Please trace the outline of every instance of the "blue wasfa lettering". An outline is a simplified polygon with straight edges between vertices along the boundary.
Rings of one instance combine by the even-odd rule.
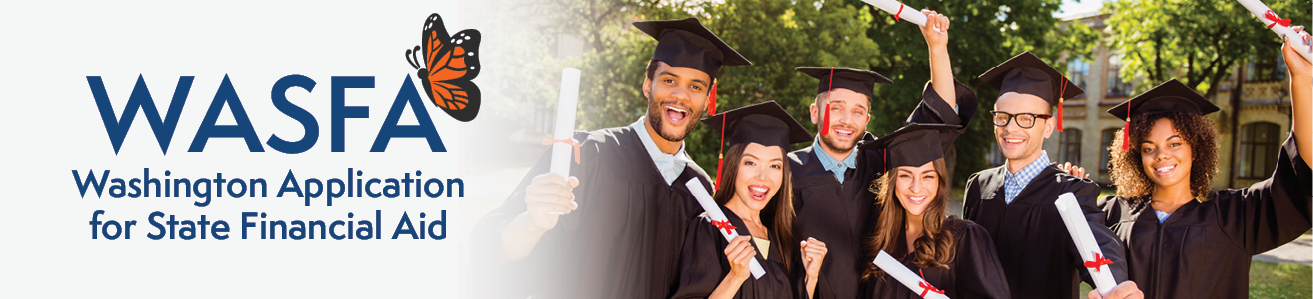
[[[119,120],[114,118],[114,112],[102,80],[100,76],[87,76],[87,80],[115,152],[117,154],[134,119],[138,110],[142,111],[151,127],[162,152],[166,154],[177,125],[178,120],[193,81],[194,76],[180,76],[173,97],[166,115],[161,119],[159,111],[156,107],[142,76],[139,75]]]

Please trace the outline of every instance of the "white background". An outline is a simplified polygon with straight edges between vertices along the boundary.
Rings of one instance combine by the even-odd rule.
[[[503,199],[522,174],[492,176],[465,156],[482,145],[462,141],[487,123],[460,123],[423,100],[449,152],[431,153],[422,139],[394,139],[384,153],[367,152],[405,77],[418,81],[402,53],[419,43],[424,18],[440,12],[450,33],[476,26],[461,11],[476,8],[452,0],[404,3],[341,2],[292,4],[206,2],[202,4],[156,3],[147,4],[36,2],[7,3],[0,12],[0,152],[0,298],[52,297],[478,297],[463,292],[468,232],[484,211],[468,208],[472,202]],[[209,207],[194,207],[194,198],[81,198],[70,171],[111,170],[111,177],[136,178],[148,167],[153,178],[162,178],[165,170],[173,171],[171,178],[214,178],[217,171],[227,178],[265,178],[269,183],[269,198],[214,198]],[[348,166],[364,171],[365,178],[395,178],[420,170],[425,178],[463,178],[466,198],[340,198],[329,208],[319,199],[307,207],[296,197],[273,197],[289,168],[299,180],[345,178]],[[139,74],[143,76],[161,114],[166,112],[179,76],[196,76],[167,154],[161,152],[144,114],[138,114],[118,154],[114,153],[85,76],[101,76],[118,118]],[[241,211],[267,212],[270,220],[346,220],[347,212],[371,220],[374,210],[383,210],[383,240],[240,240]],[[228,74],[266,152],[250,153],[240,138],[211,138],[203,153],[186,152],[223,76]],[[287,98],[314,115],[321,129],[317,144],[304,154],[283,154],[264,144],[273,134],[294,141],[304,134],[299,123],[275,109],[270,99],[271,87],[279,78],[300,73],[317,81],[313,92],[289,88]],[[331,76],[374,76],[375,89],[347,89],[347,106],[369,106],[369,119],[346,119],[346,152],[331,153],[330,101]],[[155,210],[175,215],[180,219],[226,220],[232,228],[229,240],[150,240],[147,215]],[[417,222],[421,211],[432,221],[441,210],[447,210],[447,240],[388,239],[403,210]],[[91,239],[90,216],[98,208],[107,211],[99,220],[138,220],[130,240]],[[401,119],[402,126],[417,123],[409,107]],[[226,107],[217,124],[236,124]],[[495,43],[498,33],[483,30],[484,44]]]

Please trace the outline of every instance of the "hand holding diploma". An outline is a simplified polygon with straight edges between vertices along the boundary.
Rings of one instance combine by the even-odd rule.
[[[571,161],[579,164],[579,142],[573,139],[573,131],[576,113],[580,74],[579,69],[567,68],[562,70],[562,80],[558,100],[558,110],[553,139],[543,141],[545,145],[550,145],[552,150],[549,173],[534,177],[530,185],[526,187],[526,194],[525,198],[528,214],[535,228],[545,231],[554,228],[560,215],[568,214],[579,207],[571,190],[579,185],[578,179],[569,175]]]
[[[1307,61],[1313,62],[1313,48],[1310,44],[1297,41],[1300,35],[1290,27],[1290,19],[1282,19],[1267,6],[1258,0],[1238,0],[1243,6],[1262,21],[1267,27],[1275,32],[1284,39]]]
[[[881,249],[873,263],[886,273],[919,295],[924,298],[937,298],[948,299],[943,290],[937,289],[930,283],[907,268],[901,263]]]
[[[739,236],[732,226],[729,225],[728,219],[720,209],[711,195],[707,192],[700,179],[695,178],[686,183],[689,190],[706,212],[708,216],[720,229],[721,234],[730,242],[732,247]],[[754,254],[749,256],[751,258],[748,262],[748,268],[753,277],[758,279],[765,274],[765,270],[755,258],[755,250],[752,250]],[[727,247],[726,252],[732,264],[735,261],[733,256],[728,255],[730,251]]]
[[[861,0],[894,15],[896,19],[906,20],[920,26],[926,26],[927,16],[915,9],[910,8],[895,0]]]
[[[1093,235],[1074,195],[1069,192],[1059,196],[1055,203],[1057,209],[1079,253],[1096,286],[1096,291],[1103,296],[1107,296],[1117,284],[1108,266],[1113,262],[1104,258],[1103,253]]]

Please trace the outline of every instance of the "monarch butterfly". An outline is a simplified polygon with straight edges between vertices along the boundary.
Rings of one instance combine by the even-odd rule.
[[[408,63],[418,70],[417,76],[422,79],[425,90],[432,103],[443,110],[455,119],[464,122],[472,121],[477,115],[480,105],[480,91],[477,85],[470,80],[476,77],[481,69],[477,52],[481,38],[480,32],[471,28],[457,32],[454,36],[449,36],[440,15],[435,12],[427,18],[423,27],[421,44],[405,51]]]

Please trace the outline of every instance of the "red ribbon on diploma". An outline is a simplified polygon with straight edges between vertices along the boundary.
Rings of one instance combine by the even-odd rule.
[[[1285,27],[1289,27],[1291,20],[1289,19],[1280,19],[1272,10],[1268,10],[1263,17],[1269,20],[1275,22],[1268,25],[1269,30],[1275,26],[1275,25],[1279,24]]]
[[[552,139],[546,139],[542,141],[542,145],[550,145],[556,143],[561,143],[565,144],[572,145],[573,149],[574,162],[577,164],[580,164],[580,156],[581,144],[577,140],[571,139],[562,139],[558,140]]]
[[[710,222],[716,226],[718,230],[723,230],[727,233],[729,233],[731,229],[732,230],[738,228],[730,224],[728,220],[722,221],[714,221],[714,220]]]
[[[900,14],[901,16],[901,12],[905,6],[901,3],[899,3],[900,5],[898,12],[894,14],[895,20],[895,21],[899,21],[901,19]]]
[[[919,295],[924,298],[929,292],[934,292],[940,294],[944,294],[946,290],[940,290],[936,288],[927,282],[924,277],[923,269],[919,269],[918,272],[920,272],[922,279],[918,284],[918,286],[923,288],[923,290]]]
[[[1085,267],[1090,268],[1094,268],[1096,272],[1100,272],[1100,267],[1104,265],[1109,265],[1113,264],[1113,261],[1106,259],[1099,253],[1095,253],[1095,257],[1093,261],[1086,261],[1083,263]]]

